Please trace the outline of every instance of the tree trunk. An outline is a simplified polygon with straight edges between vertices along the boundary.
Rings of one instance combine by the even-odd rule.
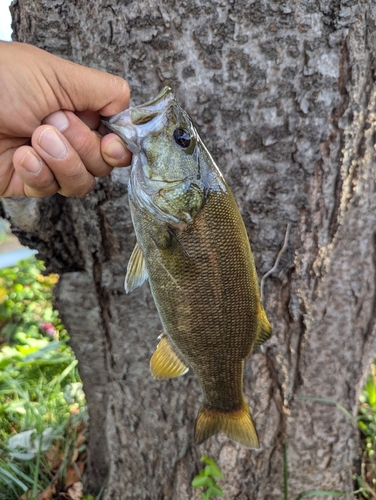
[[[227,499],[283,499],[283,442],[288,441],[289,499],[309,489],[343,490],[352,498],[354,472],[359,453],[359,436],[348,417],[334,406],[303,400],[300,396],[332,399],[356,415],[358,395],[375,349],[376,269],[376,176],[375,171],[376,29],[376,5],[373,0],[257,0],[205,1],[141,0],[133,1],[15,0],[12,5],[14,40],[31,43],[63,57],[125,77],[131,85],[133,103],[138,104],[156,95],[164,84],[172,86],[180,102],[190,112],[234,192],[247,227],[260,277],[272,267],[283,241],[288,221],[292,226],[287,249],[275,274],[265,282],[265,307],[275,332],[271,340],[247,360],[245,371],[245,394],[260,434],[261,450],[248,450],[218,434],[199,447],[193,444],[193,425],[202,395],[193,373],[169,382],[152,380],[148,362],[162,328],[147,284],[125,296],[123,285],[127,262],[135,242],[127,201],[128,169],[119,169],[98,183],[94,192],[82,199],[66,199],[58,195],[44,200],[5,200],[4,209],[21,241],[38,250],[50,269],[62,275],[56,291],[57,303],[79,363],[90,412],[88,487],[97,491],[108,476],[105,499],[199,499],[189,484],[199,468],[198,459],[203,452],[215,458],[224,472],[223,488]]]

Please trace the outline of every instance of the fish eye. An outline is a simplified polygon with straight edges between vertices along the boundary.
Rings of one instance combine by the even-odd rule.
[[[186,130],[182,129],[176,129],[174,132],[173,136],[176,143],[177,144],[181,147],[185,149],[186,148],[190,145],[191,140],[191,136],[190,135]]]

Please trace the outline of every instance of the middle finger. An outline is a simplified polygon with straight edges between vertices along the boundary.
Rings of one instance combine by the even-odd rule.
[[[49,125],[42,125],[35,130],[32,137],[32,145],[34,149],[44,161],[51,170],[61,188],[60,193],[66,196],[82,196],[88,193],[95,186],[95,180],[92,174],[87,170],[78,153],[61,133],[55,128]]]

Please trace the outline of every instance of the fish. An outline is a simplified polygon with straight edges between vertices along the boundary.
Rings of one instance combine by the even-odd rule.
[[[261,301],[255,264],[245,226],[231,190],[205,145],[192,119],[179,103],[170,87],[165,87],[154,99],[102,120],[106,127],[120,137],[133,154],[128,191],[130,209],[137,242],[129,261],[125,281],[125,289],[127,294],[148,280],[163,328],[157,347],[150,361],[151,374],[157,379],[172,378],[183,375],[191,368],[198,379],[203,393],[203,400],[195,424],[194,439],[197,445],[219,432],[249,448],[259,448],[259,438],[250,410],[243,393],[244,362],[250,353],[271,337],[272,329]]]

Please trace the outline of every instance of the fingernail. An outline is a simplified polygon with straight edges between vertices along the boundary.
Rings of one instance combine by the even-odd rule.
[[[67,155],[68,151],[67,147],[58,134],[53,128],[48,128],[43,130],[39,138],[38,143],[42,149],[52,157],[56,159],[63,159]]]
[[[68,127],[69,125],[69,121],[65,113],[61,111],[57,111],[57,112],[51,114],[44,119],[44,123],[47,124],[51,125],[58,129],[61,132],[65,131]]]
[[[36,174],[38,174],[42,169],[42,163],[38,157],[32,152],[28,151],[24,156],[20,162],[20,165],[25,169],[31,173]]]
[[[123,158],[126,154],[126,150],[124,146],[118,140],[114,140],[110,142],[109,142],[106,147],[104,153],[108,156],[115,159],[119,160]]]

